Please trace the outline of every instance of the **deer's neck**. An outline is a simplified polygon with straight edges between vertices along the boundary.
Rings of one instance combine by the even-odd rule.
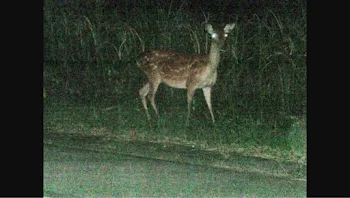
[[[220,48],[219,44],[214,41],[212,41],[209,54],[209,64],[212,69],[217,69],[220,59]]]

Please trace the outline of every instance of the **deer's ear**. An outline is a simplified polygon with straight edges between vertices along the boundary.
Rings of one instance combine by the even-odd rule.
[[[224,32],[227,33],[231,32],[231,31],[235,26],[235,24],[233,23],[229,24],[227,24],[224,29]]]
[[[208,33],[212,35],[214,32],[214,31],[211,24],[206,24],[205,29]]]

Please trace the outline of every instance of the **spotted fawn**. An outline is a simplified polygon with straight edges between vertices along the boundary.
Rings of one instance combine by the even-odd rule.
[[[158,117],[159,115],[155,102],[155,96],[160,83],[164,83],[169,86],[174,88],[187,89],[187,93],[188,111],[186,125],[189,125],[189,121],[192,101],[194,93],[196,89],[202,89],[204,94],[205,100],[209,109],[213,124],[215,120],[212,108],[211,99],[211,90],[217,79],[217,70],[220,60],[220,49],[224,44],[226,38],[235,26],[235,23],[225,25],[224,29],[214,30],[211,24],[206,24],[205,29],[211,36],[212,41],[211,42],[210,51],[208,55],[185,55],[173,50],[154,50],[144,54],[141,57],[137,62],[138,67],[147,75],[148,81],[139,91],[143,106],[146,112],[147,118],[150,119],[150,115],[148,111],[146,97],[147,96],[151,103]]]

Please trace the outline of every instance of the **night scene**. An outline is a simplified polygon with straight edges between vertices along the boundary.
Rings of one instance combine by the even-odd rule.
[[[307,69],[306,65],[307,25],[307,4],[305,0],[135,0],[44,0],[43,5],[43,34],[44,38],[43,65],[43,196],[48,197],[298,197],[306,197],[306,177]]]

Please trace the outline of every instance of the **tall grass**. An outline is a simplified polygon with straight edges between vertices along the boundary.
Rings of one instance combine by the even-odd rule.
[[[286,1],[236,1],[223,10],[200,7],[194,9],[184,3],[148,1],[120,1],[116,4],[103,0],[71,1],[45,0],[44,5],[44,86],[46,98],[69,101],[74,100],[87,104],[120,105],[118,112],[135,112],[132,105],[128,105],[129,109],[122,104],[134,104],[142,108],[141,104],[138,100],[138,91],[146,81],[146,76],[135,66],[135,60],[142,51],[161,48],[171,48],[187,53],[208,54],[209,39],[204,30],[204,23],[209,22],[215,24],[235,22],[237,26],[227,40],[218,71],[218,80],[213,91],[213,109],[219,119],[216,128],[203,122],[210,122],[209,115],[203,97],[197,92],[194,103],[193,138],[203,139],[224,144],[236,141],[254,141],[259,144],[280,145],[287,145],[294,141],[290,137],[297,138],[293,122],[295,118],[304,120],[306,112],[306,2],[302,0]],[[161,114],[159,130],[164,132],[169,125],[173,127],[172,133],[184,129],[173,121],[178,118],[174,114],[185,115],[186,109],[185,92],[161,86],[156,98]],[[206,5],[205,1],[199,1],[197,5]],[[137,116],[133,121],[142,123]],[[187,132],[186,137],[191,137],[191,132]],[[294,131],[291,137],[290,130]]]

